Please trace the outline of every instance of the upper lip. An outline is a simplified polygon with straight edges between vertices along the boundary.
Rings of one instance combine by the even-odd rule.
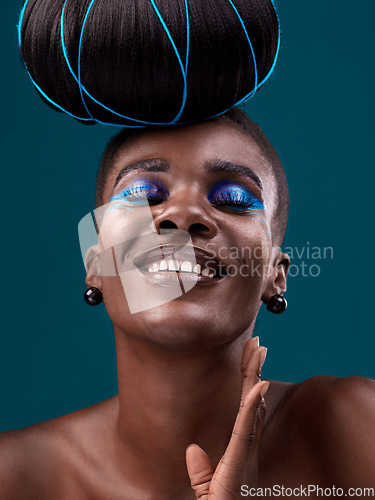
[[[162,244],[151,248],[135,256],[134,261],[135,265],[140,268],[149,266],[161,260],[172,260],[196,262],[196,263],[201,265],[202,269],[209,265],[210,267],[217,270],[221,269],[221,271],[225,273],[225,264],[217,259],[214,254],[200,247],[193,245],[180,246],[171,244]]]

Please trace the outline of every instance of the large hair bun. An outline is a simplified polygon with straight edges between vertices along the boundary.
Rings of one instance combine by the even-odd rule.
[[[191,122],[219,115],[253,95],[271,74],[278,55],[280,39],[278,17],[272,0],[27,0],[21,12],[19,26],[19,40],[22,58],[33,83],[47,102],[57,108],[86,123],[100,123],[133,127]]]

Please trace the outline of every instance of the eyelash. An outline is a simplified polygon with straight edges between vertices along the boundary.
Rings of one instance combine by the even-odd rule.
[[[210,191],[208,195],[208,199],[213,206],[221,208],[245,212],[251,209],[264,209],[264,205],[256,196],[243,186],[234,182],[222,181],[215,185]]]
[[[212,206],[222,209],[233,210],[239,212],[245,212],[251,209],[264,209],[264,205],[258,198],[242,185],[234,182],[226,181],[221,181],[213,186],[208,195],[208,199]],[[167,200],[169,195],[168,191],[161,185],[146,182],[143,184],[130,185],[130,186],[111,198],[111,201],[120,200],[127,201],[133,205],[137,204],[140,206],[147,204],[151,206],[159,204]]]
[[[142,184],[140,185],[135,185],[126,189],[122,191],[118,194],[112,197],[110,201],[120,200],[124,200],[132,204],[145,205],[146,203],[151,206],[161,203],[166,200],[168,196],[168,192],[160,186],[151,184]]]

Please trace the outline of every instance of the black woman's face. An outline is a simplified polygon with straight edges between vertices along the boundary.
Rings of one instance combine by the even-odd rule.
[[[189,258],[174,259],[173,268],[169,272],[172,256],[166,252],[165,257],[166,263],[146,250],[141,258],[143,271],[137,274],[137,280],[146,286],[149,293],[158,293],[158,288],[168,286],[167,272],[176,275],[176,264],[182,276],[196,280],[189,291],[166,303],[131,314],[123,289],[124,284],[118,276],[99,278],[106,308],[115,326],[122,332],[156,342],[173,349],[193,349],[230,341],[246,330],[257,315],[266,288],[274,276],[271,224],[271,219],[275,206],[275,181],[270,167],[259,148],[252,139],[229,124],[220,122],[209,122],[171,130],[149,131],[139,136],[136,140],[120,149],[106,182],[103,203],[129,197],[133,212],[143,209],[137,207],[138,199],[146,197],[149,203],[155,232],[160,233],[164,229],[177,229],[189,234],[197,259],[190,265]]]

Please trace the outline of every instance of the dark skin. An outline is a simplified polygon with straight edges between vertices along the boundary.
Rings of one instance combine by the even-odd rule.
[[[102,289],[106,308],[114,326],[118,365],[119,395],[77,412],[21,430],[4,433],[0,436],[0,497],[8,499],[104,499],[191,500],[195,498],[228,500],[241,498],[241,485],[252,487],[271,487],[276,484],[292,487],[311,484],[346,488],[375,486],[375,382],[359,377],[338,378],[326,376],[316,377],[299,384],[259,381],[260,368],[266,351],[252,335],[260,305],[276,293],[284,294],[289,260],[278,248],[277,221],[272,221],[276,202],[276,187],[271,168],[258,147],[249,137],[227,123],[217,121],[171,130],[147,132],[119,152],[106,182],[103,204],[140,175],[140,171],[129,171],[114,189],[116,177],[124,167],[147,158],[161,158],[169,162],[169,172],[147,172],[148,177],[163,183],[169,191],[169,198],[151,207],[156,230],[173,226],[190,233],[193,244],[200,248],[257,247],[263,250],[258,260],[262,273],[253,275],[228,277],[204,287],[197,286],[179,298],[136,314],[130,314],[119,276],[97,276],[100,254],[88,266],[86,284]],[[244,186],[265,203],[264,218],[272,229],[269,237],[266,223],[222,206],[212,206],[206,195],[214,184],[228,178]],[[204,165],[217,158],[250,167],[262,181],[263,191],[251,180],[237,173],[207,172]],[[222,260],[237,267],[244,261],[228,254]]]

